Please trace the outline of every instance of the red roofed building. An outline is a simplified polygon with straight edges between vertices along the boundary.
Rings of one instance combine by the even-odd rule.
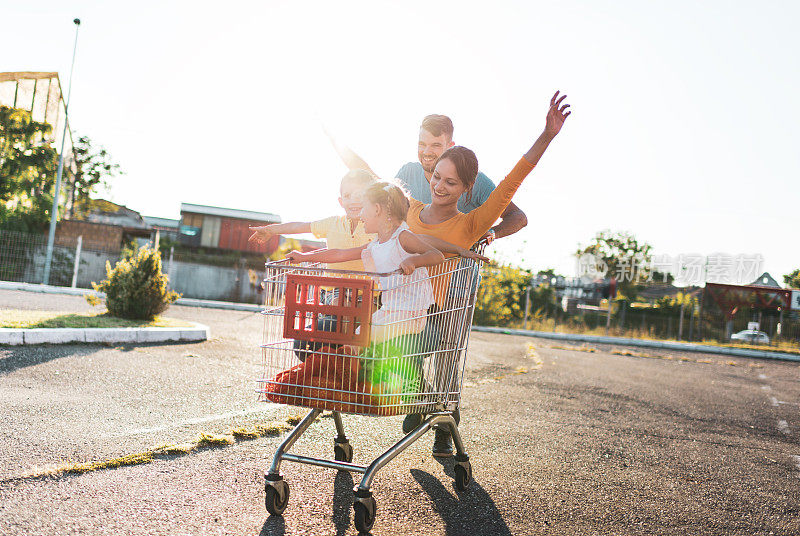
[[[270,254],[279,246],[279,237],[275,236],[263,244],[248,241],[249,236],[253,233],[249,230],[249,226],[259,226],[281,222],[281,218],[276,214],[185,203],[181,203],[181,217],[179,229],[179,239],[182,244],[191,246]]]

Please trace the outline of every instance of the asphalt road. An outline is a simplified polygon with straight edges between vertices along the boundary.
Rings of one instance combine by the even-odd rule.
[[[439,463],[430,456],[431,436],[424,437],[377,475],[373,488],[379,510],[374,535],[635,534],[799,534],[800,523],[800,366],[790,363],[594,346],[595,352],[582,351],[549,341],[473,332],[463,395],[462,429],[476,479],[466,492],[457,493],[452,482],[452,462]],[[263,475],[281,438],[265,437],[146,464],[53,478],[28,476],[64,462],[100,461],[145,450],[160,444],[193,440],[199,432],[220,433],[297,413],[297,409],[257,403],[253,390],[260,364],[261,319],[259,314],[173,306],[167,315],[209,324],[213,338],[201,344],[126,346],[80,345],[0,348],[0,534],[239,534],[266,535],[352,534],[352,488],[360,476],[286,462],[282,468],[292,494],[284,517],[269,517],[263,506]],[[369,461],[401,436],[400,418],[345,417],[357,463]],[[81,298],[0,291],[0,307],[91,310]],[[333,422],[323,418],[298,443],[293,451],[325,457],[332,454]]]

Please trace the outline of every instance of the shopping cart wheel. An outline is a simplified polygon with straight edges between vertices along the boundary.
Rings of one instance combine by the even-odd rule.
[[[350,463],[353,459],[353,450],[349,442],[341,442],[343,443],[336,442],[334,446],[334,453],[336,461],[341,461]]]
[[[454,466],[455,478],[455,486],[458,491],[465,491],[472,480],[472,473],[471,464],[465,454],[464,456],[456,456],[456,462]]]
[[[374,524],[376,513],[376,503],[370,492],[363,493],[365,497],[359,497],[357,491],[357,496],[353,506],[354,510],[354,524],[359,533],[366,533],[370,532]]]
[[[266,493],[265,498],[265,505],[268,512],[273,515],[280,515],[283,513],[287,506],[289,498],[289,485],[282,479],[267,482],[265,488]]]

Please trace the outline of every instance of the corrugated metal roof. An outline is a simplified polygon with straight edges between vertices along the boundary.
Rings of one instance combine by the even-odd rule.
[[[148,216],[143,216],[144,222],[151,226],[156,226],[165,227],[178,228],[180,224],[180,220],[167,218]]]
[[[181,213],[190,213],[225,217],[249,220],[261,221],[269,223],[281,223],[281,217],[275,214],[244,210],[185,203],[181,203]]]

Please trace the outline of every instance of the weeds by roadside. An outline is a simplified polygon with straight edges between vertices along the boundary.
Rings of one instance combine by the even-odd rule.
[[[157,317],[150,321],[142,320],[131,320],[114,317],[107,313],[77,313],[49,311],[8,309],[0,312],[0,327],[5,328],[25,329],[36,328],[117,328],[140,327],[190,327],[191,323],[184,321],[169,318]]]
[[[281,420],[272,422],[268,424],[254,426],[250,428],[242,427],[231,430],[228,434],[212,434],[201,432],[194,441],[183,443],[162,445],[149,450],[101,461],[82,463],[65,463],[43,469],[37,469],[20,477],[16,477],[9,480],[32,479],[47,477],[55,478],[63,476],[83,474],[89,472],[150,463],[159,459],[169,459],[190,454],[195,451],[227,447],[237,442],[266,437],[275,437],[287,432],[303,418],[298,415],[293,415]]]

